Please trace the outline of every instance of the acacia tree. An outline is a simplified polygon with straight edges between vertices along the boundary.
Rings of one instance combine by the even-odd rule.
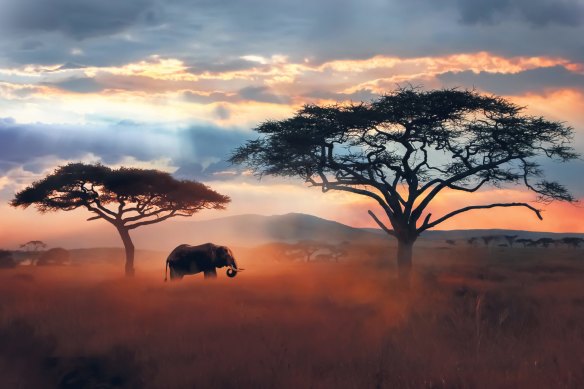
[[[156,170],[123,167],[114,169],[98,164],[72,163],[58,168],[52,173],[16,194],[11,206],[26,208],[32,204],[42,213],[61,210],[70,211],[83,207],[95,215],[87,220],[102,219],[112,224],[117,230],[124,244],[126,257],[125,272],[128,277],[134,274],[134,245],[130,236],[130,231],[139,227],[161,222],[173,217],[188,217],[203,209],[224,209],[226,204],[230,201],[229,197],[219,194],[202,183],[186,180],[177,180],[167,173]]]
[[[43,249],[47,248],[47,244],[41,241],[37,240],[34,240],[20,245],[20,248],[30,252],[34,252],[35,253]]]
[[[260,176],[265,175],[299,177],[325,192],[332,190],[349,192],[368,197],[376,201],[384,212],[391,227],[382,221],[370,210],[370,215],[381,228],[398,241],[397,259],[400,276],[408,280],[412,261],[412,246],[421,233],[455,216],[473,210],[500,207],[525,207],[542,220],[540,210],[527,203],[519,202],[483,204],[464,207],[437,217],[428,212],[431,201],[446,190],[475,192],[485,185],[522,184],[537,194],[539,201],[562,200],[572,202],[573,198],[563,185],[544,179],[539,163],[543,157],[565,162],[578,157],[570,145],[573,129],[561,123],[523,114],[524,109],[502,98],[457,89],[425,91],[415,88],[400,88],[370,103],[320,106],[307,104],[292,117],[281,121],[267,121],[254,129],[262,136],[236,149],[229,160],[235,164],[243,164]]]

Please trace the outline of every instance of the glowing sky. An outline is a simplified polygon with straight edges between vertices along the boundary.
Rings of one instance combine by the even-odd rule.
[[[323,103],[368,100],[399,85],[410,83],[428,88],[459,87],[499,94],[529,108],[527,112],[566,122],[576,129],[575,149],[584,151],[584,0],[467,0],[370,1],[340,0],[303,1],[253,0],[248,1],[124,0],[0,0],[0,244],[17,242],[34,223],[40,231],[53,225],[51,236],[75,228],[84,215],[37,215],[32,211],[12,210],[6,205],[14,192],[66,161],[102,162],[112,166],[127,165],[158,168],[172,172],[178,177],[201,180],[234,199],[227,212],[205,212],[195,218],[203,219],[242,213],[274,214],[303,211],[358,226],[372,226],[365,210],[372,206],[361,198],[340,194],[324,194],[304,187],[300,181],[255,180],[224,162],[231,149],[254,136],[251,128],[269,118],[286,118],[306,102]],[[580,206],[554,204],[545,208],[543,223],[524,210],[471,213],[445,224],[441,228],[516,228],[536,230],[584,232],[584,212]],[[489,189],[472,197],[448,193],[433,206],[440,213],[460,204],[479,204],[495,197],[532,201],[533,196],[519,188]],[[584,198],[583,161],[577,161],[567,166],[545,165],[547,173],[567,185],[578,198]]]

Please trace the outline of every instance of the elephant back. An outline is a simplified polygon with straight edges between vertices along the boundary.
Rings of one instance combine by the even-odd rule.
[[[176,267],[182,268],[186,271],[192,271],[195,269],[202,271],[208,268],[213,268],[213,265],[215,258],[216,245],[209,243],[201,245],[194,246],[183,244],[176,247],[168,256],[167,261],[168,262]]]

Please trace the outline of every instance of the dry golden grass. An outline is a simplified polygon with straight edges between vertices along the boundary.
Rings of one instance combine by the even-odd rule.
[[[385,247],[355,247],[342,263],[282,263],[273,260],[275,253],[237,249],[241,265],[249,270],[230,280],[221,272],[217,281],[204,281],[201,275],[187,277],[181,282],[163,283],[164,255],[149,254],[149,258],[137,258],[138,276],[129,281],[121,276],[122,266],[98,265],[4,269],[0,271],[0,385],[7,388],[84,387],[209,388],[584,388],[584,294],[582,249],[422,248],[416,251],[416,276],[410,291],[404,292],[394,286],[395,273]]]

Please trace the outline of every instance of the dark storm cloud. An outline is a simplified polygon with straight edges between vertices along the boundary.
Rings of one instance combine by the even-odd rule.
[[[198,127],[194,127],[181,133],[181,146],[182,144],[181,156],[176,161],[180,167],[175,173],[176,177],[203,180],[227,180],[233,177],[229,174],[225,175],[219,174],[232,168],[227,161],[234,149],[253,137],[256,137],[252,133],[236,130],[219,130],[212,128]]]
[[[129,121],[124,121],[108,126],[95,127],[81,126],[59,126],[40,124],[20,124],[11,119],[0,119],[0,177],[13,168],[20,167],[38,174],[47,166],[43,162],[43,158],[54,158],[68,160],[75,160],[93,154],[107,164],[117,164],[126,157],[132,157],[140,161],[149,161],[169,157],[171,165],[180,167],[177,173],[181,176],[199,179],[211,179],[214,174],[223,170],[227,167],[226,161],[232,150],[251,137],[250,133],[234,129],[226,129],[210,126],[194,126],[184,130],[170,131],[159,130]]]
[[[523,94],[527,92],[540,92],[548,89],[567,88],[577,88],[584,91],[584,75],[571,72],[565,68],[560,66],[555,67],[537,68],[513,74],[495,73],[485,72],[475,73],[471,71],[457,72],[449,72],[438,75],[437,77],[446,87],[455,87],[459,86],[468,87],[475,87],[482,90],[497,94],[508,95],[516,95]]]
[[[35,40],[29,40],[21,43],[20,48],[21,49],[27,51],[31,50],[35,50],[43,46],[43,43],[39,41]]]
[[[288,55],[291,62],[301,62],[307,57],[313,65],[335,59],[359,59],[381,54],[412,57],[483,51],[510,56],[560,56],[579,61],[584,59],[583,0],[428,0],[359,2],[355,0],[322,0],[318,1],[274,0],[197,0],[107,0],[103,1],[85,0],[10,0],[0,4],[0,66],[36,63],[49,64],[72,62],[98,66],[114,66],[142,60],[153,54],[182,59],[193,73],[235,71],[263,65],[238,58],[250,54],[268,57],[275,54]],[[1,18],[9,13],[18,11],[18,17],[9,29]],[[31,46],[23,42],[37,42]]]
[[[80,158],[88,153],[92,153],[111,163],[117,162],[125,156],[132,156],[142,160],[148,160],[155,156],[144,147],[128,141],[132,139],[139,139],[140,129],[126,125],[114,125],[108,128],[91,129],[75,126],[60,126],[40,124],[19,124],[10,119],[0,119],[0,173],[8,168],[26,164],[37,158],[52,156],[62,159],[73,159]]]
[[[75,39],[80,40],[92,37],[105,36],[118,33],[137,23],[156,24],[158,20],[153,0],[131,0],[127,1],[113,0],[42,0],[7,0],[3,6],[5,15],[3,19],[7,26],[15,31],[25,33],[38,31],[43,32],[57,32]]]
[[[584,6],[577,0],[476,0],[472,1],[464,0],[458,0],[457,5],[460,12],[461,22],[465,24],[476,24],[480,23],[489,24],[495,24],[504,19],[509,18],[523,20],[534,26],[539,27],[545,26],[549,24],[554,24],[570,26],[577,26],[581,24],[584,19]]]

